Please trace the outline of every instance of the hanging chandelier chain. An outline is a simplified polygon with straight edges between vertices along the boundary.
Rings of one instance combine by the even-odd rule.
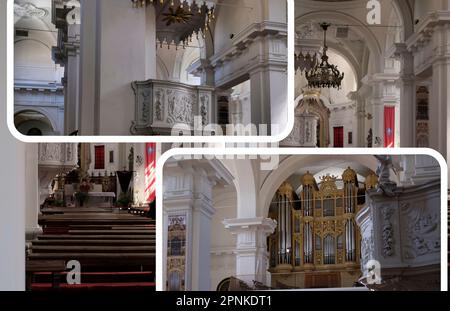
[[[311,59],[309,52],[305,57],[301,52],[299,56],[296,55],[296,70],[300,69],[302,72],[304,69],[309,88],[336,88],[340,90],[344,76],[344,73],[340,73],[337,66],[329,63],[329,58],[327,54],[328,49],[327,40],[327,31],[331,24],[329,23],[321,23],[320,26],[324,32],[324,37],[323,50],[320,63],[317,62],[316,55],[314,55],[314,59]]]

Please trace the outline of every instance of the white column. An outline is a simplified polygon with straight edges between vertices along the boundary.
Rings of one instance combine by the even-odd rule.
[[[396,56],[400,59],[402,66],[399,82],[401,87],[400,108],[400,113],[401,117],[400,122],[400,147],[415,147],[415,126],[416,122],[415,113],[415,86],[414,63],[414,55],[406,49],[406,44],[402,43],[403,44],[396,44]]]
[[[432,100],[430,104],[430,135],[431,147],[437,150],[445,157],[450,153],[450,144],[447,143],[447,138],[450,133],[450,128],[447,127],[450,123],[450,109],[448,109],[450,102],[450,90],[449,86],[450,82],[450,23],[447,24],[436,26],[433,40],[433,44],[436,50],[436,59],[433,65],[433,79]]]
[[[256,281],[266,284],[266,277],[269,264],[269,255],[267,249],[267,237],[273,233],[276,227],[276,222],[270,218],[258,218],[244,219],[242,218],[226,220],[223,222],[226,229],[236,236],[237,243],[235,252],[236,254],[236,277],[239,279],[251,284]]]
[[[131,1],[115,0],[82,0],[81,55],[80,62],[81,74],[81,95],[80,130],[82,135],[92,134],[113,135],[128,135],[131,123],[134,118],[134,108],[135,96],[131,87],[131,83],[156,77],[156,20],[154,6],[150,5],[146,8],[133,8]]]
[[[192,278],[192,290],[207,291],[211,289],[211,279],[210,275],[211,269],[211,222],[212,218],[215,213],[215,209],[212,205],[212,198],[205,199],[198,195],[198,192],[193,202],[191,230],[192,238],[192,260],[191,264]],[[214,184],[209,180],[205,180],[206,176],[197,176],[195,183],[200,183],[211,189],[211,194]]]
[[[265,124],[268,128],[268,133],[261,133],[265,135],[275,135],[283,131],[287,123],[287,96],[286,92],[287,82],[287,78],[286,67],[278,67],[270,65],[256,68],[250,73],[251,91],[251,122],[255,125]]]
[[[157,79],[156,60],[157,56],[156,39],[156,14],[155,9],[153,5],[149,5],[146,9],[146,26],[145,30],[146,34],[145,36],[146,44],[145,48],[146,48],[145,58],[146,68],[146,73],[145,80],[150,79]]]
[[[267,77],[264,68],[258,68],[250,73],[251,91],[252,89],[251,98],[251,123],[257,126],[261,124],[265,124],[268,125],[268,130],[271,123],[270,90],[268,84]]]
[[[6,44],[0,44],[0,103],[1,101],[0,110],[0,140],[2,144],[3,151],[0,155],[1,170],[0,187],[0,196],[2,200],[0,208],[0,291],[23,291],[25,288],[25,198],[23,194],[25,182],[25,144],[19,142],[12,137],[6,125],[6,95],[8,86],[6,80]],[[6,28],[7,2],[10,9],[12,5],[12,2],[0,1],[0,42],[6,42]]]
[[[0,291],[21,291],[25,289],[25,227],[26,191],[25,151],[26,145],[15,140],[10,134],[5,122],[0,122],[0,138],[5,152],[1,153],[0,158],[2,165],[2,178],[0,178],[0,196],[2,199],[2,204],[0,204],[0,271]],[[6,120],[6,107],[2,104],[0,116],[3,120]],[[1,76],[2,83],[0,88],[7,84]],[[1,90],[0,94],[6,94],[6,91]],[[2,8],[1,12],[6,12],[6,8]]]
[[[447,107],[450,96],[450,91],[448,86],[450,74],[450,60],[441,60],[435,62],[433,65],[433,79],[432,77],[433,85],[431,91],[431,95],[429,108],[430,120],[430,147],[440,152],[445,158],[448,146],[446,140],[449,129],[445,130],[447,127],[447,123],[450,119],[450,115],[447,114]]]
[[[80,59],[80,51],[79,47],[80,41],[80,25],[74,24],[72,25],[68,25],[68,41],[65,45],[67,49],[67,61],[65,71],[66,71],[65,92],[65,134],[68,135],[78,130],[79,118],[79,100],[80,90],[79,85],[80,79],[79,75]]]
[[[78,127],[80,135],[93,135],[99,132],[94,127],[98,122],[98,93],[100,85],[99,82],[99,51],[101,39],[99,25],[100,24],[99,7],[100,0],[80,0],[81,6],[80,50],[79,81],[80,92],[79,97],[80,104],[79,111]]]
[[[41,233],[42,229],[38,224],[38,216],[40,212],[39,191],[38,161],[39,155],[38,144],[26,144],[26,164],[25,162],[26,181],[25,187],[23,190],[23,195],[25,196],[26,210],[25,216],[26,224],[26,240],[29,241],[34,239],[36,235]]]
[[[180,215],[186,218],[186,230],[187,234],[186,241],[185,289],[189,291],[209,291],[211,288],[211,221],[214,214],[215,210],[212,204],[213,200],[213,188],[218,183],[231,183],[231,177],[222,164],[217,160],[189,160],[185,161],[177,161],[167,162],[164,171],[164,222],[167,226],[163,229],[167,232],[168,217]],[[167,254],[167,240],[164,246],[164,254]]]

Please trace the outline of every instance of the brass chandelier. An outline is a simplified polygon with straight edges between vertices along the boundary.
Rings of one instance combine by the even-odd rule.
[[[309,52],[305,52],[305,53],[300,52],[299,54],[295,54],[295,69],[296,73],[299,69],[301,74],[303,74],[303,72],[307,72],[311,70],[318,64],[317,55],[315,52],[313,55]]]
[[[316,64],[311,70],[306,70],[306,78],[308,82],[308,87],[313,88],[335,88],[340,89],[344,75],[344,73],[340,73],[336,65],[329,64],[328,60],[329,58],[327,54],[328,49],[326,33],[331,24],[328,23],[321,23],[320,25],[324,32],[324,44],[323,51],[320,64]]]
[[[131,0],[134,8],[144,8],[148,5],[153,5],[161,9],[161,14],[158,18],[159,20],[157,28],[157,38],[161,46],[166,43],[169,49],[171,44],[177,47],[181,45],[185,48],[192,40],[195,35],[198,39],[200,35],[205,38],[207,32],[210,24],[215,18],[215,0]]]

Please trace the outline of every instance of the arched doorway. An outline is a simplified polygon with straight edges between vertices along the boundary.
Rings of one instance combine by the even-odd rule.
[[[14,117],[14,121],[16,128],[21,134],[26,135],[35,136],[50,135],[54,135],[55,129],[52,123],[49,118],[42,113],[34,110],[24,110],[16,113]]]

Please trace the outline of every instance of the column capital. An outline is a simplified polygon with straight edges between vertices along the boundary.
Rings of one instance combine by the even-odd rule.
[[[264,234],[269,235],[273,233],[277,225],[276,221],[269,218],[258,217],[256,218],[250,218],[242,219],[244,218],[232,219],[228,219],[223,221],[225,228],[235,235],[248,232],[259,232]]]
[[[273,233],[277,224],[273,219],[258,217],[256,218],[252,218],[230,219],[223,221],[226,229],[236,236],[236,247],[235,251],[236,257],[236,276],[241,280],[249,284],[250,284],[254,281],[258,281],[265,284],[266,280],[266,272],[268,268],[267,236]]]
[[[218,184],[226,185],[228,184],[232,184],[234,178],[220,160],[216,159],[197,159],[192,158],[192,159],[179,159],[168,160],[165,166],[164,171],[165,174],[184,174],[184,175],[188,174],[194,176],[202,176],[207,177],[212,184],[214,186]]]

